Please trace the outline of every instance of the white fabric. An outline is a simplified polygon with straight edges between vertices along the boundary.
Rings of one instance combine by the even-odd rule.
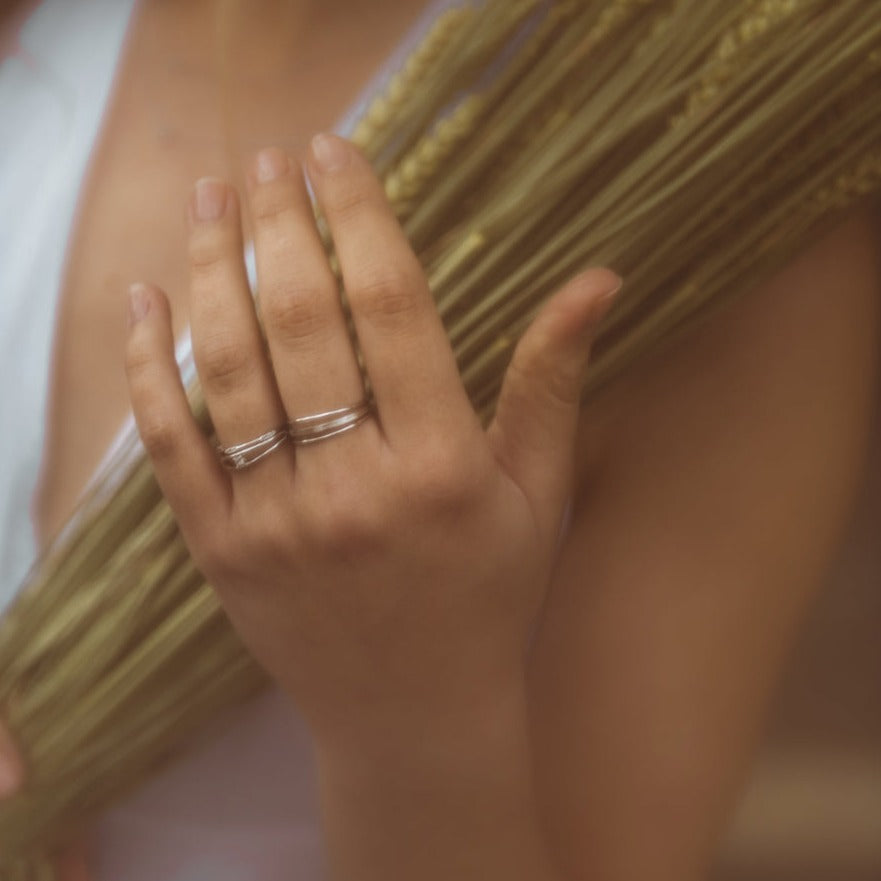
[[[112,81],[112,76],[132,6],[132,0],[50,0],[39,7],[20,32],[20,49],[0,63],[0,379],[0,611],[7,606],[32,562],[35,551],[33,529],[28,510],[37,478],[42,450],[54,315],[69,231],[79,189]]]
[[[0,402],[0,613],[9,604],[33,560],[35,545],[29,507],[36,484],[43,441],[52,334],[67,242],[79,191],[109,93],[134,0],[43,0],[22,29],[19,49],[0,64],[0,375],[4,384]],[[317,881],[323,874],[315,781],[308,730],[294,707],[277,692],[270,692],[219,725],[223,733],[151,782],[106,817],[97,828],[97,881]],[[364,93],[362,104],[445,0],[431,4],[423,20]],[[129,423],[113,447],[130,447],[132,427]],[[358,104],[339,127],[346,132],[357,114]]]

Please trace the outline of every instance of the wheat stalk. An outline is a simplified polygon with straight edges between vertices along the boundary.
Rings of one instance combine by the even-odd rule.
[[[427,35],[406,61],[402,69],[393,74],[385,91],[374,98],[358,122],[350,138],[369,158],[375,157],[380,140],[393,128],[396,119],[420,91],[421,87],[432,75],[450,47],[455,45],[457,39],[474,19],[475,11],[472,7],[462,6],[446,10],[436,19]]]

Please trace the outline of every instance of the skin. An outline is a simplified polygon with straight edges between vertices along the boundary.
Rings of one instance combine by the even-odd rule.
[[[539,785],[550,834],[572,878],[703,879],[746,773],[792,643],[835,554],[861,484],[873,412],[878,402],[879,308],[881,304],[881,227],[876,209],[855,215],[805,251],[779,274],[631,371],[581,414],[579,461],[582,465],[570,538],[563,551],[531,662],[530,693]]]
[[[127,364],[135,417],[160,481],[198,565],[216,587],[241,637],[301,709],[313,735],[318,760],[323,822],[334,878],[556,878],[541,832],[531,780],[525,672],[526,649],[550,576],[571,478],[581,378],[588,357],[590,336],[622,282],[611,272],[599,269],[576,279],[553,299],[518,347],[493,425],[484,433],[471,409],[423,274],[368,163],[343,140],[325,135],[314,140],[307,172],[335,242],[356,330],[376,401],[376,417],[330,442],[280,451],[252,469],[227,475],[190,414],[174,361],[169,315],[157,291],[136,287]],[[239,443],[292,416],[321,411],[362,396],[357,364],[302,178],[276,150],[259,155],[249,197],[270,362],[265,355],[244,271],[237,199],[220,181],[200,181],[191,208],[191,317],[195,358],[221,444]],[[407,844],[394,847],[416,786],[438,793],[422,813],[407,820]],[[376,811],[370,819],[363,808],[367,794]]]
[[[654,517],[635,534],[636,546],[611,555],[638,514],[670,503],[672,485],[646,494],[633,450],[607,496],[601,478],[614,474],[615,454],[576,498],[575,521],[548,594],[560,520],[572,477],[577,391],[599,291],[601,276],[587,275],[559,294],[522,341],[507,376],[496,421],[480,439],[418,269],[369,169],[355,153],[330,140],[341,155],[330,168],[311,155],[307,172],[333,234],[368,371],[377,390],[378,424],[227,480],[188,415],[172,359],[168,332],[161,380],[159,347],[139,324],[130,340],[129,380],[142,435],[193,552],[251,650],[293,698],[309,721],[316,747],[326,840],[335,878],[450,877],[547,879],[636,876],[654,855],[667,877],[699,877],[756,734],[756,727],[806,597],[827,565],[857,482],[867,422],[831,432],[812,405],[796,419],[790,401],[800,387],[833,408],[844,383],[871,402],[877,323],[877,274],[858,287],[862,314],[826,316],[826,352],[860,343],[863,360],[817,365],[813,350],[797,350],[777,367],[793,379],[783,399],[765,372],[731,374],[727,380],[754,392],[743,415],[750,431],[726,448],[734,408],[693,428],[694,440],[683,449],[680,430],[688,423],[686,395],[669,466],[686,454],[700,476],[674,497],[685,512],[657,534]],[[255,376],[261,345],[252,319],[250,342],[242,337],[251,306],[242,278],[238,236],[228,193],[224,218],[192,232],[191,316],[197,362],[222,443],[235,443],[288,416],[356,399],[357,375],[316,234],[301,182],[277,184],[251,187],[251,211],[272,367]],[[789,268],[793,330],[801,312],[832,302],[827,292],[805,293],[795,282],[818,271],[799,261]],[[821,493],[826,507],[801,523],[796,542],[787,540],[794,500],[810,508]],[[717,508],[720,491],[729,502],[719,535],[706,526],[695,548],[693,530]],[[627,623],[644,631],[648,651],[617,649]],[[751,357],[773,353],[777,334],[753,330]],[[840,245],[856,235],[855,255],[872,243],[855,223],[838,231]],[[650,434],[628,430],[631,445],[648,436],[655,447],[665,441],[658,412]],[[650,411],[647,373],[630,391]],[[642,726],[655,737],[637,746],[621,739]],[[726,346],[709,336],[686,360]],[[603,709],[616,724],[613,739],[594,721]],[[413,789],[436,793],[415,815]],[[797,436],[809,432],[817,445],[792,453]],[[778,500],[762,494],[774,479],[787,487]],[[607,627],[623,596],[625,610],[617,632]],[[523,652],[544,605],[541,629],[532,650]],[[224,295],[224,286],[237,286],[241,315]],[[617,679],[597,675],[616,656]],[[837,464],[817,475],[816,453]],[[533,512],[535,533],[521,520],[527,508]],[[642,853],[631,857],[635,824]],[[617,510],[624,515],[617,531],[608,530]],[[840,281],[828,267],[821,284]],[[605,627],[592,629],[596,607]],[[748,460],[754,478],[736,466]],[[727,665],[720,648],[738,658]],[[577,700],[592,687],[594,701]],[[646,607],[634,615],[634,596]],[[748,632],[750,656],[740,649]]]
[[[378,703],[386,709],[378,721],[361,712],[354,721],[319,687],[293,678],[286,688],[313,710],[310,715],[320,749],[325,823],[339,878],[348,878],[354,864],[393,878],[404,864],[421,873],[482,871],[482,877],[700,878],[739,784],[788,645],[837,543],[859,481],[877,375],[879,279],[876,215],[856,214],[766,284],[627,373],[581,413],[576,438],[573,521],[549,586],[539,584],[543,615],[521,681],[508,688],[489,671],[510,668],[504,639],[475,639],[472,651],[508,660],[478,663],[474,681],[459,681],[439,705],[420,705],[411,683],[400,683]],[[317,546],[350,546],[352,524],[328,520]],[[364,428],[325,447],[329,480],[342,454],[338,442],[362,442]],[[411,732],[429,724],[444,747],[426,755]],[[287,683],[287,659],[269,644],[257,653]],[[150,288],[148,310],[135,332],[164,317],[164,300]],[[233,559],[213,560],[223,571],[253,566],[253,555],[238,547]],[[391,717],[403,736],[390,744],[370,734]],[[438,794],[417,813],[406,793],[413,785]],[[258,612],[239,600],[240,629],[257,628]],[[534,485],[555,481],[560,459],[542,464]],[[457,480],[460,448],[437,452]],[[236,577],[224,597],[229,608],[243,592]],[[520,375],[536,401],[544,397],[528,371]],[[351,725],[361,736],[358,751],[339,732]],[[523,847],[513,865],[504,863],[511,840]],[[215,558],[216,538],[203,544],[208,560]],[[340,674],[337,686],[367,687]],[[253,436],[242,427],[223,442]],[[457,585],[463,573],[435,573]],[[231,275],[238,251],[227,241]],[[399,551],[385,558],[385,565],[400,565]],[[493,702],[473,699],[489,690],[498,698]],[[301,401],[306,413],[325,404]],[[169,385],[157,400],[174,401]],[[463,780],[473,787],[463,804]],[[431,666],[417,667],[429,683]],[[725,520],[715,515],[724,497]],[[278,541],[268,526],[262,539]],[[475,715],[474,702],[491,709]],[[781,348],[780,327],[790,334]],[[439,852],[452,862],[435,864]]]
[[[104,126],[82,187],[76,220],[72,228],[59,305],[43,466],[33,508],[41,542],[48,542],[67,520],[80,493],[131,408],[123,370],[128,284],[145,278],[168,291],[178,334],[188,325],[185,200],[194,180],[209,174],[244,186],[243,168],[261,147],[280,142],[296,156],[302,156],[311,134],[332,127],[417,18],[423,0],[397,0],[377,5],[261,0],[262,15],[249,14],[250,4],[224,4],[232,12],[225,18],[217,0],[188,0],[174,3],[146,2],[137,5]],[[99,347],[89,343],[98,336],[106,343]]]

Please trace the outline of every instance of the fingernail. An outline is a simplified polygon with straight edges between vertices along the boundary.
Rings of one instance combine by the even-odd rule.
[[[332,135],[320,134],[312,138],[311,147],[313,156],[320,169],[326,172],[339,170],[347,163],[350,155],[348,146],[342,139]]]
[[[623,280],[617,276],[617,281],[606,291],[598,296],[597,307],[596,321],[602,320],[610,309],[624,285]]]
[[[132,327],[142,320],[148,313],[150,308],[150,292],[146,285],[139,283],[135,283],[129,287],[129,327]]]
[[[0,754],[0,800],[11,797],[19,790],[21,783],[21,775],[18,766],[14,763],[4,754]]]
[[[205,177],[195,183],[192,205],[193,216],[196,221],[203,222],[217,221],[223,217],[227,206],[227,185],[218,179]]]
[[[613,281],[608,291],[601,295],[601,299],[605,301],[610,301],[614,299],[622,289],[624,285],[624,281],[618,276],[612,273]]]
[[[254,176],[258,183],[268,183],[280,178],[289,171],[290,165],[286,154],[280,148],[265,148],[257,154],[254,165]]]

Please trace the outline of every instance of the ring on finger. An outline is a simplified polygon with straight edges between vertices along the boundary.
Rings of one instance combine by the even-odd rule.
[[[294,445],[304,445],[318,442],[352,430],[362,424],[373,414],[373,400],[367,397],[355,405],[305,416],[294,419],[288,424],[288,434]]]
[[[285,426],[268,431],[256,438],[228,447],[217,444],[216,448],[223,466],[230,470],[237,471],[250,467],[282,447],[290,438],[287,427]]]

